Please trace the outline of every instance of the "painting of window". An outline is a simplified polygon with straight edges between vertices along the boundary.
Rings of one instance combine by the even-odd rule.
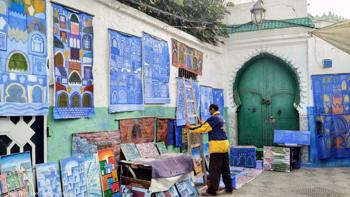
[[[54,58],[54,65],[57,67],[63,67],[64,63],[64,58],[62,54],[63,53],[57,53]]]
[[[44,39],[42,38],[43,37],[37,34],[34,34],[31,39],[31,48],[32,52],[40,53],[44,53]]]
[[[42,103],[43,101],[43,92],[41,88],[39,87],[34,87],[32,93],[32,102],[35,103]]]
[[[80,50],[76,48],[71,48],[71,59],[74,60],[80,60]]]
[[[92,68],[90,67],[84,67],[84,78],[87,79],[92,79]]]
[[[74,93],[76,94],[73,94],[71,99],[72,101],[71,100],[72,104],[72,107],[80,107],[80,97],[78,93]]]
[[[79,20],[77,16],[78,15],[72,14],[70,19],[71,23],[71,33],[75,35],[79,35],[80,30],[79,27]]]
[[[81,84],[82,81],[80,75],[75,71],[73,72],[72,72],[69,78],[69,83],[74,84]]]
[[[24,87],[22,85],[18,84],[13,84],[9,85],[6,91],[7,94],[6,98],[6,102],[22,103],[26,103],[26,91]]]
[[[68,107],[68,96],[67,94],[63,92],[64,93],[61,93],[58,97],[58,106],[61,107]]]
[[[1,32],[0,33],[0,50],[7,50],[6,35],[5,33]]]
[[[86,93],[86,94],[83,95],[83,107],[91,107],[92,106],[91,103],[91,96],[90,95]]]
[[[60,17],[60,28],[65,29],[66,29],[66,17],[62,15]]]
[[[87,50],[91,50],[91,43],[92,39],[91,36],[87,35],[84,35],[83,38],[83,49]]]
[[[67,32],[63,31],[60,32],[61,41],[62,41],[66,43],[67,41]]]
[[[28,64],[26,59],[24,55],[20,53],[13,53],[9,59],[8,66],[9,73],[10,72],[27,72],[28,70]]]

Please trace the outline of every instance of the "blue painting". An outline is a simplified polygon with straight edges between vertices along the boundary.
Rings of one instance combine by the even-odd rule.
[[[93,35],[92,16],[84,13],[63,7],[59,5],[53,4],[53,21],[54,67],[55,88],[54,93],[54,106],[53,113],[55,119],[65,119],[86,117],[90,117],[94,115],[94,99],[93,95],[94,89],[94,82],[92,73],[93,67]]]
[[[204,86],[200,86],[200,111],[201,119],[204,121],[208,119],[211,115],[209,111],[209,107],[213,102],[213,97],[212,88],[210,87]]]
[[[36,166],[36,176],[38,192],[38,197],[60,197],[62,196],[60,175],[58,163],[54,162],[50,163],[38,164]]]
[[[87,185],[85,169],[84,163],[84,159],[80,157],[72,157],[61,160],[60,161],[61,171],[62,183],[63,193],[65,197],[87,197]]]
[[[350,85],[350,74],[336,74],[332,75],[318,75],[312,76],[312,80],[314,100],[316,125],[319,125],[317,132],[318,155],[320,159],[343,158],[350,158]]]
[[[110,81],[109,98],[110,102],[109,109],[110,113],[117,112],[143,110],[143,99],[142,76],[142,42],[141,38],[131,35],[111,30],[109,30],[110,54]]]
[[[186,124],[186,120],[185,97],[184,85],[187,86],[191,86],[191,81],[181,78],[177,78],[177,82],[178,86],[177,91],[178,92],[177,101],[176,120],[177,126],[182,126]],[[196,105],[196,109],[194,109],[192,104],[188,102],[187,105],[189,106],[187,107],[189,118],[189,123],[192,124],[196,124],[195,112],[196,112],[198,116],[199,111],[200,101],[200,92],[199,83],[196,81],[192,81],[192,87],[195,97]],[[186,88],[186,92],[187,100],[192,100],[192,92],[191,88]]]
[[[213,97],[213,103],[218,105],[221,116],[224,116],[224,90],[222,89],[218,89],[214,88],[212,89]]]
[[[98,160],[97,153],[89,156],[84,156],[84,164],[86,176],[87,188],[87,196],[90,197],[102,197],[102,190],[100,178],[100,166]]]
[[[30,1],[20,0],[0,0],[0,92],[0,116],[26,116],[47,115],[48,111],[48,95],[47,60],[46,14],[46,4],[45,0]]]
[[[22,153],[18,153],[4,156],[1,156],[0,165],[0,174],[6,176],[7,188],[10,195],[17,196],[22,194],[22,196],[35,197],[35,188],[33,172],[32,167],[32,163],[30,152],[26,152]]]
[[[162,40],[150,35],[146,33],[143,33],[143,54],[144,84],[144,99],[144,103],[149,104],[166,104],[170,103],[169,89],[170,67],[169,47],[167,41]]]

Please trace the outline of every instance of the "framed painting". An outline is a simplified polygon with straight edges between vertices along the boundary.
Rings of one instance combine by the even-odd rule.
[[[121,120],[119,121],[120,125],[121,139],[121,143],[136,143],[134,144],[143,143],[154,142],[155,124],[155,118],[153,117],[145,117],[147,118],[126,119]]]
[[[49,196],[52,197],[60,197],[62,196],[60,172],[58,163],[54,162],[50,163],[36,164],[36,176],[38,193],[38,197],[45,197]]]

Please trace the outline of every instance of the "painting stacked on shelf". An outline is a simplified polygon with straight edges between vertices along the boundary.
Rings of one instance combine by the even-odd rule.
[[[170,103],[169,88],[170,68],[170,64],[169,49],[167,41],[157,38],[147,33],[143,33],[143,42],[142,40],[143,48],[143,58],[144,80],[145,94],[144,96],[146,104],[163,104]]]
[[[56,4],[52,4],[53,10],[54,63],[55,92],[54,101],[54,119],[62,119],[88,117],[94,116],[94,101],[93,97],[94,83],[92,72],[93,68],[93,31],[92,22],[93,18],[88,14],[73,10]]]
[[[1,0],[0,3],[0,91],[0,116],[22,116],[47,115],[48,111],[48,85],[46,60],[47,56],[46,17],[46,4],[45,0],[28,1],[22,0]]]
[[[174,39],[172,39],[172,64],[177,67],[182,68],[186,70],[195,74],[201,75],[202,74],[203,54],[203,53],[186,45],[186,44],[180,42]]]
[[[110,58],[110,87],[109,91],[110,99],[109,112],[119,112],[128,111],[143,110],[143,99],[142,76],[142,42],[141,38],[131,35],[111,30],[109,30]]]
[[[341,158],[350,158],[350,93],[349,89],[350,85],[350,74],[336,74],[332,75],[318,75],[312,76],[313,91],[314,99],[316,125],[321,124],[317,132],[318,155],[320,159]]]

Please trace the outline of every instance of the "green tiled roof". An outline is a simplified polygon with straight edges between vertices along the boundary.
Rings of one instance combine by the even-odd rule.
[[[313,22],[310,18],[306,17],[304,18],[298,18],[282,20],[265,20],[260,24],[259,28],[252,22],[240,25],[232,25],[227,27],[230,34],[235,33],[246,32],[262,30],[275,29],[294,27],[300,26],[312,28],[316,26],[314,24]]]

